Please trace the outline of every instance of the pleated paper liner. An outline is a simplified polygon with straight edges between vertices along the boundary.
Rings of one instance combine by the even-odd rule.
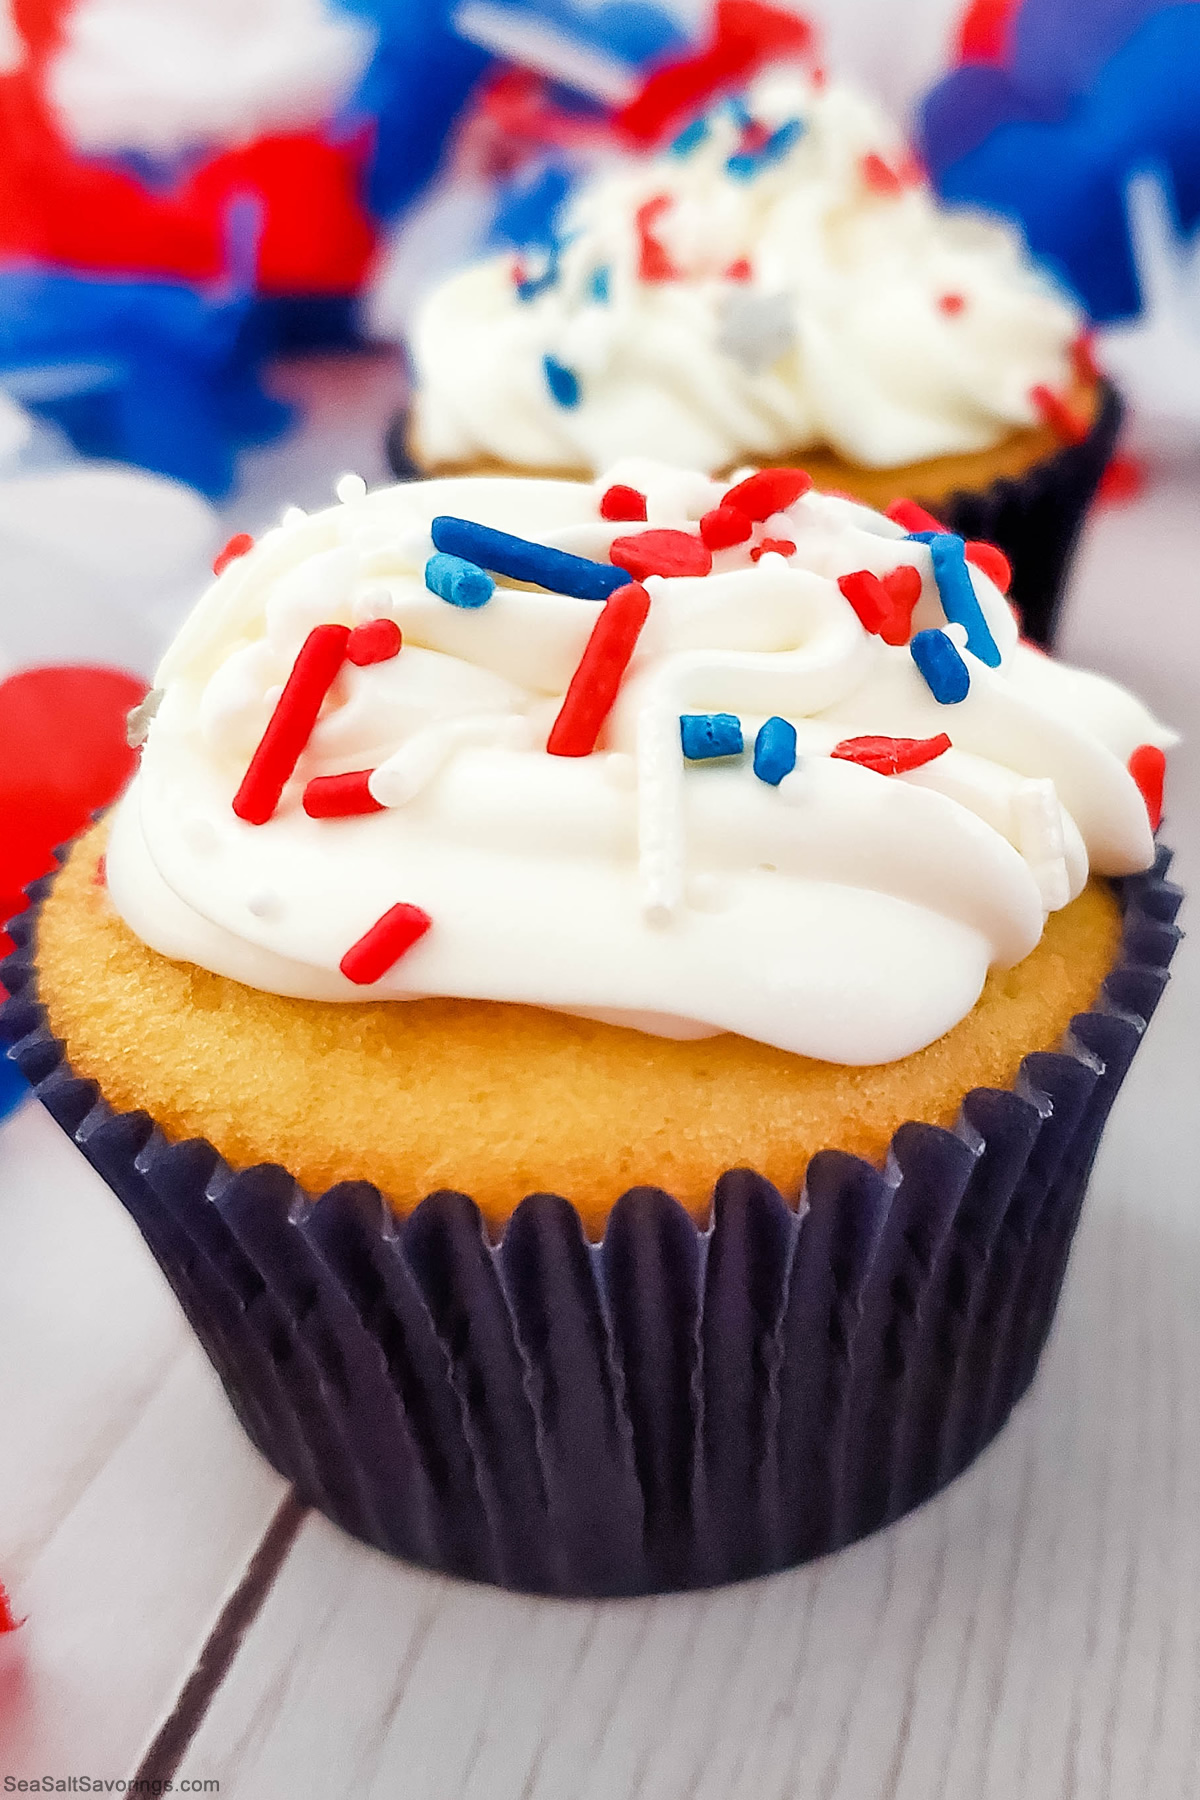
[[[1124,407],[1113,386],[1103,382],[1101,403],[1088,436],[1078,444],[1067,444],[1017,477],[998,478],[985,489],[932,498],[915,491],[910,497],[927,506],[951,530],[968,539],[983,539],[1001,547],[1013,568],[1011,597],[1020,608],[1025,635],[1046,646],[1053,642],[1059,607],[1079,533],[1115,444]],[[425,476],[408,449],[409,411],[403,408],[392,420],[385,441],[389,464],[398,481],[424,480]]]
[[[0,1024],[37,1095],[130,1210],[210,1356],[250,1437],[304,1499],[368,1542],[426,1567],[539,1594],[603,1596],[691,1588],[766,1573],[832,1550],[897,1517],[952,1479],[996,1433],[1031,1380],[1051,1323],[1087,1178],[1107,1113],[1162,991],[1178,934],[1165,850],[1152,873],[1123,882],[1124,948],[1094,1010],[1077,1017],[1061,1051],[1028,1056],[1011,1091],[973,1090],[953,1131],[911,1122],[897,1132],[884,1170],[834,1149],[814,1158],[798,1205],[749,1169],[722,1175],[704,1228],[665,1192],[635,1188],[618,1199],[602,1243],[587,1242],[574,1207],[554,1194],[530,1195],[494,1243],[470,1197],[438,1192],[401,1222],[368,1184],[343,1184],[312,1201],[278,1165],[234,1172],[205,1141],[169,1144],[144,1113],[117,1113],[69,1065],[39,1002],[32,950],[37,903],[12,926],[21,946],[1,971],[11,991]]]

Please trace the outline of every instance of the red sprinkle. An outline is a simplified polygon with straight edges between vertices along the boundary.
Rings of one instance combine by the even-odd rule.
[[[1062,397],[1043,384],[1031,387],[1029,397],[1040,418],[1063,443],[1071,445],[1083,442],[1089,434],[1089,424],[1074,413]]]
[[[940,310],[948,316],[954,316],[962,312],[965,308],[966,302],[963,296],[957,293],[947,293],[940,296],[937,303]]]
[[[911,636],[912,614],[921,596],[923,583],[920,572],[914,565],[901,565],[882,577],[882,583],[891,605],[890,615],[880,627],[880,634],[886,644],[897,646],[907,644]]]
[[[1137,457],[1121,454],[1111,458],[1105,468],[1097,492],[1097,497],[1102,504],[1121,505],[1136,499],[1144,490],[1146,479],[1145,464]]]
[[[389,909],[343,956],[339,965],[341,972],[356,985],[369,985],[379,980],[431,927],[433,919],[419,907],[406,903],[399,903]]]
[[[1075,338],[1070,347],[1070,355],[1076,379],[1082,384],[1093,385],[1101,379],[1101,372],[1096,361],[1094,332],[1085,329]]]
[[[731,263],[725,270],[726,279],[739,282],[744,282],[752,279],[752,267],[748,258],[742,257]]]
[[[703,515],[699,523],[700,534],[703,541],[712,551],[721,550],[744,542],[752,535],[753,524],[749,517],[737,507],[723,503],[716,508]]]
[[[344,662],[350,631],[344,624],[322,624],[308,634],[232,804],[235,814],[247,823],[264,825],[272,816],[315,725],[323,703]]]
[[[314,778],[306,784],[302,802],[305,813],[312,818],[332,818],[368,814],[384,809],[369,792],[368,782],[373,770],[367,769],[338,775]]]
[[[95,888],[104,888],[106,884],[106,853],[101,853],[93,873],[92,884]]]
[[[789,556],[795,553],[796,545],[791,541],[786,539],[764,538],[761,543],[752,549],[750,553],[752,562],[756,563],[765,555],[769,553],[776,553],[785,556]]]
[[[601,729],[617,697],[620,684],[650,610],[650,597],[644,587],[635,582],[616,590],[607,600],[594,626],[547,741],[548,754],[579,758],[593,753]]]
[[[877,195],[895,197],[902,192],[903,184],[901,178],[885,160],[878,153],[872,152],[860,158],[860,171],[863,179],[869,189]]]
[[[898,498],[889,504],[886,510],[886,516],[903,527],[908,532],[928,531],[941,532],[945,529],[941,522],[914,501],[906,498]]]
[[[734,507],[754,522],[762,522],[774,514],[785,510],[813,486],[812,477],[804,470],[792,468],[773,468],[759,471],[726,491],[721,503],[722,507]]]
[[[1164,752],[1155,745],[1143,744],[1136,747],[1129,759],[1128,768],[1143,797],[1152,830],[1157,831],[1161,822],[1163,809],[1163,796],[1166,762]]]
[[[678,279],[680,274],[665,248],[651,229],[654,223],[672,204],[671,196],[665,193],[654,196],[638,208],[635,217],[640,239],[639,268],[639,279],[648,283]]]
[[[852,606],[864,628],[871,633],[879,635],[892,616],[892,601],[882,581],[872,571],[862,570],[844,574],[838,578],[839,589]]]
[[[622,484],[616,484],[609,487],[602,496],[599,507],[601,517],[610,521],[645,521],[647,517],[647,503],[645,495],[633,487]]]
[[[11,1633],[24,1624],[26,1620],[16,1618],[13,1612],[8,1594],[4,1586],[0,1583],[0,1635]]]
[[[611,545],[609,554],[612,565],[625,569],[636,583],[651,575],[672,576],[706,576],[711,572],[712,556],[710,548],[699,536],[673,529],[653,529],[637,535],[618,538]]]
[[[230,563],[245,555],[253,548],[254,540],[250,534],[242,532],[232,536],[214,559],[212,566],[214,575],[219,576]]]
[[[761,121],[751,120],[743,128],[738,148],[740,154],[753,156],[761,152],[771,137],[770,130]]]
[[[981,540],[967,540],[964,545],[964,555],[966,560],[982,571],[1003,594],[1007,595],[1011,583],[1012,573],[1009,559],[997,545]]]
[[[879,736],[864,736],[843,740],[831,752],[832,758],[849,761],[884,775],[894,775],[915,769],[935,759],[952,748],[951,740],[944,732],[928,739],[914,739]]]
[[[356,666],[365,666],[390,660],[397,655],[402,646],[402,633],[396,622],[384,616],[360,624],[351,631],[347,647],[347,659]]]

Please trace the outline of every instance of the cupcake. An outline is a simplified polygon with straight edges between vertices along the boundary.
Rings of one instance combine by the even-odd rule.
[[[854,495],[881,509],[910,500],[965,537],[995,541],[1014,563],[1014,593],[1030,636],[1046,642],[1074,540],[1111,449],[1119,416],[1116,397],[1097,377],[1079,309],[1034,269],[1008,225],[942,207],[876,107],[855,91],[778,69],[686,128],[665,154],[611,166],[577,194],[549,252],[498,255],[450,278],[427,298],[412,329],[413,403],[392,434],[396,473],[521,472],[589,479],[632,452],[728,475],[744,463],[803,464],[820,486]]]
[[[1154,842],[1168,732],[1111,682],[1058,665],[1021,641],[986,552],[949,533],[916,533],[781,466],[726,483],[649,460],[624,461],[597,483],[455,477],[370,493],[351,481],[335,508],[286,520],[225,564],[167,654],[133,732],[145,742],[138,773],[116,808],[71,847],[22,920],[3,1025],[40,1097],[132,1212],[212,1358],[251,1437],[307,1500],[368,1541],[431,1567],[545,1593],[613,1595],[699,1585],[774,1569],[845,1543],[931,1494],[987,1443],[1031,1378],[1052,1314],[1083,1189],[1106,1112],[1166,977],[1175,901]]]

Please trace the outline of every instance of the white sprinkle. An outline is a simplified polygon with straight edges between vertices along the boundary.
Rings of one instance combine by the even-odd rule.
[[[1016,846],[1029,865],[1039,888],[1043,904],[1048,912],[1066,906],[1071,895],[1061,808],[1054,783],[1050,778],[1024,780],[1016,791],[1013,801]]]
[[[361,475],[353,472],[347,472],[338,479],[335,485],[336,497],[344,504],[349,504],[367,497],[367,483]]]
[[[949,622],[941,627],[943,632],[955,645],[960,651],[967,648],[968,634],[967,627],[963,624],[955,622]]]
[[[373,586],[364,590],[352,603],[352,617],[355,623],[365,623],[378,618],[392,618],[392,597],[389,589],[379,586]]]
[[[247,909],[253,916],[262,920],[276,920],[282,915],[283,907],[279,896],[269,890],[256,890],[247,900]]]
[[[304,509],[294,505],[287,505],[281,517],[281,526],[286,527],[293,527],[306,521],[308,516]]]

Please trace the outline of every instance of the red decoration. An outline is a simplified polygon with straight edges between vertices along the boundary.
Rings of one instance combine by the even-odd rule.
[[[703,541],[712,551],[721,550],[744,542],[752,535],[753,524],[749,517],[737,507],[723,503],[716,508],[703,515],[699,523],[700,534]]]
[[[914,565],[902,565],[883,575],[882,584],[890,604],[890,613],[879,629],[884,642],[892,646],[906,645],[911,635],[912,614],[921,596],[923,583],[920,572]]]
[[[1040,418],[1064,444],[1073,445],[1083,442],[1089,434],[1090,427],[1086,421],[1074,414],[1064,399],[1042,383],[1030,388],[1029,398]]]
[[[17,1619],[12,1610],[10,1599],[4,1586],[0,1583],[0,1635],[8,1634],[17,1630],[25,1623],[25,1618]]]
[[[1157,831],[1161,822],[1163,809],[1163,797],[1166,763],[1164,752],[1156,746],[1145,744],[1136,747],[1129,759],[1128,768],[1143,797],[1152,830]]]
[[[314,628],[307,636],[232,804],[235,814],[249,824],[262,825],[271,818],[313,730],[324,701],[343,664],[350,635],[348,626],[325,623]]]
[[[812,478],[805,470],[790,468],[773,468],[759,471],[728,490],[723,497],[721,507],[734,507],[754,522],[761,522],[776,513],[784,511],[813,486]]]
[[[0,682],[0,956],[8,951],[2,923],[24,907],[24,887],[53,868],[55,847],[70,840],[86,827],[93,813],[113,801],[137,766],[137,754],[126,742],[125,715],[146,696],[146,684],[137,676],[104,667],[60,665],[26,669]]]
[[[1126,504],[1139,497],[1144,490],[1146,482],[1145,464],[1139,458],[1129,455],[1118,455],[1111,458],[1105,468],[1097,492],[1099,502],[1108,505]]]
[[[906,498],[898,498],[890,503],[886,509],[886,516],[903,527],[909,533],[923,531],[943,532],[945,528],[941,522],[914,501]]]
[[[639,280],[649,283],[679,279],[680,272],[663,245],[651,229],[656,220],[672,205],[670,194],[658,194],[638,207],[635,217],[639,236]]]
[[[1008,594],[1012,576],[1010,561],[998,546],[982,540],[967,540],[964,545],[964,558],[983,572],[1004,595]]]
[[[731,263],[725,271],[725,279],[737,282],[745,282],[751,280],[753,272],[751,264],[748,258],[742,257]]]
[[[403,641],[400,627],[391,618],[379,617],[356,626],[350,633],[346,651],[347,659],[356,666],[365,666],[390,660],[399,653]]]
[[[962,62],[992,64],[1005,67],[1010,59],[1013,21],[1021,0],[972,0],[959,28],[958,55]]]
[[[950,739],[944,732],[927,739],[914,739],[879,736],[864,736],[843,740],[830,753],[834,759],[845,760],[884,775],[895,775],[915,769],[939,757],[952,747]]]
[[[369,769],[331,776],[314,778],[306,784],[302,801],[303,809],[308,816],[320,819],[364,815],[385,809],[369,792],[368,781],[374,771]]]
[[[712,565],[711,551],[699,536],[673,529],[653,529],[643,533],[614,540],[609,553],[612,564],[626,570],[636,583],[651,575],[672,577],[709,575]]]
[[[946,293],[940,296],[937,303],[940,311],[949,316],[955,316],[959,314],[965,309],[966,303],[965,299],[960,293]]]
[[[546,745],[548,754],[567,757],[581,757],[591,754],[619,691],[620,684],[650,610],[650,597],[644,587],[635,582],[616,590],[604,604],[567,691]]]
[[[633,487],[622,484],[614,484],[607,489],[601,498],[599,509],[602,518],[616,522],[624,521],[635,522],[645,521],[647,517],[647,503],[645,495]]]
[[[243,532],[233,535],[214,559],[212,566],[214,575],[219,576],[230,563],[244,556],[253,548],[254,540],[250,534]]]
[[[713,36],[704,50],[655,70],[635,97],[615,116],[618,129],[638,144],[649,145],[662,137],[677,123],[699,111],[715,94],[738,88],[766,62],[796,57],[811,47],[813,32],[808,22],[794,13],[765,4],[760,0],[716,0]]]
[[[839,589],[851,605],[866,631],[880,635],[884,624],[890,620],[892,609],[891,600],[879,577],[869,570],[849,572],[838,578]]]
[[[860,159],[860,172],[863,180],[869,190],[879,196],[892,198],[901,194],[904,185],[899,174],[877,152],[870,152]]]
[[[1070,347],[1070,354],[1075,375],[1077,381],[1085,385],[1093,385],[1102,378],[1095,356],[1095,339],[1093,330],[1085,329],[1078,334]]]
[[[765,555],[769,553],[776,553],[786,557],[795,553],[796,547],[795,543],[786,539],[764,538],[761,543],[752,549],[750,553],[752,562],[756,563]]]
[[[416,905],[399,903],[389,909],[343,956],[339,965],[341,972],[356,985],[369,985],[377,981],[428,932],[432,924],[431,917]]]

